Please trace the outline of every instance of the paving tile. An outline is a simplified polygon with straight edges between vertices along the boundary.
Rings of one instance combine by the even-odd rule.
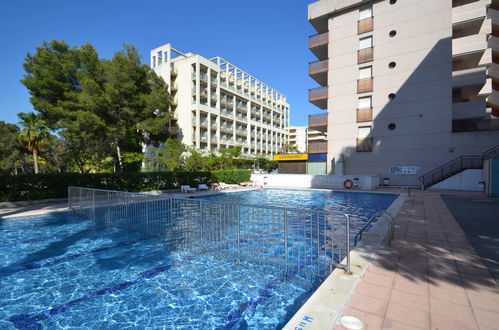
[[[366,296],[372,297],[388,301],[391,292],[391,288],[372,284],[367,282],[361,281],[361,282],[355,290],[355,294],[360,294]]]
[[[417,327],[424,329],[428,329],[430,320],[430,314],[425,311],[415,309],[397,304],[398,303],[390,303],[385,318],[385,322],[396,321],[406,324],[410,326]]]
[[[444,316],[451,318],[458,319],[464,322],[472,323],[474,320],[474,316],[472,310],[470,306],[466,306],[438,299],[430,298],[430,310],[432,314],[436,314]]]
[[[446,329],[453,330],[464,330],[479,329],[477,324],[474,320],[471,322],[465,321],[450,317],[442,316],[443,315],[431,314],[431,329],[439,329],[446,330]]]
[[[386,272],[380,271],[382,272],[378,272],[378,269],[373,270],[370,265],[367,272],[364,276],[362,280],[364,282],[386,287],[392,287],[395,275],[394,273],[386,271]]]
[[[428,285],[426,281],[422,281],[414,280],[408,278],[397,274],[393,287],[395,289],[424,296],[428,296]]]
[[[475,308],[473,310],[479,325],[480,326],[491,327],[489,328],[499,329],[499,313],[493,312],[486,310]]]
[[[441,300],[458,304],[466,306],[470,306],[467,293],[463,288],[457,287],[453,290],[446,288],[441,288],[434,286],[430,285],[430,298],[438,299]]]
[[[378,316],[383,317],[386,311],[387,300],[379,299],[367,296],[360,294],[354,294],[349,306],[352,308],[371,314],[377,315]]]
[[[426,329],[428,328],[414,327],[412,326],[398,321],[389,319],[385,319],[385,321],[383,324],[383,330],[419,330]]]
[[[397,304],[411,308],[428,312],[430,311],[429,298],[427,297],[398,290],[393,289],[391,293],[390,300],[390,304]]]
[[[499,313],[499,294],[491,293],[476,294],[473,292],[467,294],[471,305],[473,309],[477,308],[494,312]]]
[[[353,316],[358,318],[363,321],[364,325],[364,329],[381,329],[383,322],[383,318],[351,307],[349,307],[343,312],[342,316]]]

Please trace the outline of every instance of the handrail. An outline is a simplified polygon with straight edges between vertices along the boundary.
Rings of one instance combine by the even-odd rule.
[[[355,234],[354,241],[354,246],[356,246],[358,242],[362,239],[362,235],[363,233],[368,227],[376,218],[380,217],[388,222],[389,226],[389,236],[388,244],[391,245],[391,242],[394,238],[394,234],[395,218],[389,212],[385,211],[379,211],[369,219],[366,223],[356,235]]]

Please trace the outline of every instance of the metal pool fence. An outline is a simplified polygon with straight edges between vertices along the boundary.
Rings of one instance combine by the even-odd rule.
[[[75,187],[68,187],[69,208],[75,213],[98,222],[109,228],[120,228],[130,231],[137,231],[149,236],[160,237],[168,243],[168,247],[175,251],[192,250],[201,253],[209,251],[216,257],[225,257],[234,258],[241,262],[252,262],[282,269],[286,274],[297,272],[323,276],[328,274],[336,267],[341,267],[350,272],[349,252],[350,248],[349,216],[343,213],[245,204],[220,203],[209,200],[164,196]],[[339,264],[347,256],[347,265]]]

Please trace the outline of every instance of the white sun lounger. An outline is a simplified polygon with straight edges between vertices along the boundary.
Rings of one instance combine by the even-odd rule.
[[[192,192],[196,191],[196,188],[191,188],[190,185],[182,185],[181,188],[181,192],[188,193],[188,192]]]

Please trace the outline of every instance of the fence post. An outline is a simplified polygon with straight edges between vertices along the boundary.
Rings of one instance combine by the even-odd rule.
[[[353,274],[351,273],[350,258],[350,219],[349,215],[345,213],[346,219],[346,235],[347,257],[347,266],[346,273],[349,274]]]
[[[240,234],[241,230],[240,221],[240,207],[241,206],[237,205],[237,217],[238,221],[237,238],[238,258],[238,261],[240,261]]]
[[[288,211],[286,210],[284,210],[284,240],[285,248],[284,246],[285,252],[285,264],[286,272],[287,274],[288,264]]]
[[[95,219],[95,190],[92,190],[92,215],[94,221]]]

